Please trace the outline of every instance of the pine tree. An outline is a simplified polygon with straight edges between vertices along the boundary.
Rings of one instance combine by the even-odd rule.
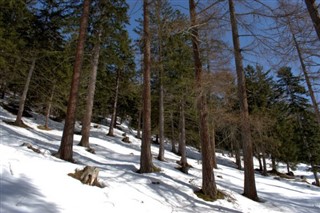
[[[76,58],[74,66],[72,81],[68,104],[67,112],[67,116],[65,122],[63,133],[60,146],[58,152],[57,156],[64,160],[69,161],[74,161],[73,156],[73,139],[75,120],[75,113],[76,109],[78,92],[80,80],[80,75],[83,57],[85,40],[88,22],[89,14],[90,0],[84,0],[83,7],[83,11],[80,22],[80,26],[78,43],[76,53]]]
[[[151,102],[150,79],[150,75],[151,59],[150,42],[149,19],[149,12],[150,2],[147,0],[143,0],[143,17],[144,47],[144,61],[143,82],[144,86],[143,91],[143,130],[140,161],[140,166],[139,173],[147,173],[154,172],[155,168],[152,162],[151,143]]]

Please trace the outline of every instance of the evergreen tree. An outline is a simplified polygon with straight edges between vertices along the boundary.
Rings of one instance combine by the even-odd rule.
[[[83,7],[83,13],[81,17],[80,22],[79,38],[76,53],[76,57],[73,74],[71,87],[69,97],[67,113],[67,116],[65,120],[65,124],[60,146],[58,151],[57,156],[64,160],[69,161],[74,161],[73,156],[73,139],[75,120],[75,115],[79,85],[80,81],[80,75],[83,57],[85,40],[89,16],[90,0],[84,0]]]
[[[306,92],[305,88],[301,84],[301,80],[298,76],[294,76],[290,67],[284,67],[279,69],[277,73],[278,78],[276,87],[277,89],[277,104],[281,114],[279,114],[277,124],[277,134],[279,139],[281,143],[279,150],[280,154],[279,159],[287,163],[289,171],[289,163],[296,163],[298,159],[298,149],[300,141],[302,130],[300,127],[301,117],[302,113],[308,108],[307,100],[305,97]]]
[[[143,0],[143,17],[144,47],[144,56],[143,87],[143,132],[141,150],[140,162],[140,166],[139,173],[147,173],[154,172],[155,168],[152,162],[151,144],[151,98],[150,83],[151,53],[151,49],[150,43],[151,40],[149,26],[149,14],[150,2],[147,0]]]

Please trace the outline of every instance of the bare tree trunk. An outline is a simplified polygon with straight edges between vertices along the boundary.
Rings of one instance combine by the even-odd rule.
[[[151,56],[151,47],[149,27],[149,4],[150,4],[148,0],[143,0],[143,12],[144,20],[143,18],[144,38],[144,70],[143,74],[144,78],[143,81],[144,85],[143,90],[143,133],[141,149],[140,163],[140,167],[139,172],[142,173],[148,173],[153,172],[155,168],[152,162],[151,144],[150,139],[151,141],[151,97],[150,78]]]
[[[160,14],[161,8],[161,3],[160,1],[156,1],[156,11],[158,26],[158,30],[157,28],[159,40],[158,54],[159,74],[159,141],[159,149],[158,160],[163,161],[164,161],[164,102],[163,81],[163,73],[164,71],[162,57],[162,35],[163,31],[162,27]]]
[[[230,127],[230,135],[232,155],[234,150],[234,152],[236,161],[237,169],[240,170],[242,169],[241,157],[240,148],[241,148],[238,140],[236,135],[237,129],[237,127],[232,127],[234,126]]]
[[[174,125],[173,114],[171,111],[170,115],[171,119],[171,136],[172,134],[171,143],[172,147],[171,150],[173,153],[177,153],[176,146],[175,138]]]
[[[320,128],[320,114],[318,104],[315,97],[311,82],[305,65],[300,48],[300,47],[298,43],[294,34],[292,33],[293,38],[294,42],[298,55],[302,70],[304,74],[308,89],[310,97],[311,97],[313,107],[316,115],[317,121]]]
[[[138,122],[137,127],[138,125],[137,132],[137,138],[141,139],[141,125],[142,111],[143,110],[139,109],[138,116]]]
[[[318,185],[320,188],[320,183],[317,172],[317,168],[315,166],[313,161],[311,160],[310,162],[312,171],[315,179],[315,183],[317,187]]]
[[[65,119],[65,123],[60,147],[58,152],[58,156],[62,159],[68,161],[73,162],[73,136],[74,132],[75,116],[80,80],[80,76],[83,58],[85,41],[88,22],[90,2],[90,0],[84,0],[83,8],[83,12],[81,17],[80,24],[79,36],[77,45],[75,61],[71,86],[69,97],[67,110],[67,114]]]
[[[181,134],[181,157],[180,161],[181,165],[181,171],[187,174],[188,174],[188,166],[186,152],[186,140],[185,123],[185,109],[184,100],[181,100],[180,112],[181,126],[181,130],[180,128]]]
[[[263,166],[262,175],[265,175],[266,177],[267,173],[267,168],[266,159],[266,155],[264,151],[262,154],[262,158]]]
[[[208,118],[207,105],[205,95],[202,89],[202,76],[203,74],[202,69],[202,65],[200,57],[199,40],[196,17],[196,6],[194,0],[189,0],[190,17],[191,25],[191,31],[193,52],[195,67],[196,84],[197,100],[197,108],[199,113],[200,119],[200,133],[201,143],[202,165],[202,192],[206,195],[213,199],[215,199],[217,195],[217,191],[213,169],[212,160],[212,149],[209,138]]]
[[[36,59],[35,56],[32,60],[32,63],[30,68],[28,74],[24,88],[23,93],[20,99],[19,106],[19,108],[15,122],[16,125],[18,126],[22,126],[23,124],[22,120],[22,116],[24,109],[26,99],[29,88],[30,83],[31,79],[35,66]]]
[[[117,107],[119,93],[120,77],[120,69],[118,69],[117,72],[116,81],[115,94],[113,106],[113,112],[111,118],[110,126],[109,127],[109,131],[107,135],[112,136],[114,136],[114,128],[116,124]]]
[[[212,150],[212,157],[213,167],[216,169],[218,169],[216,157],[215,140],[215,128],[213,123],[212,121],[211,130],[211,134],[210,139]]]
[[[272,166],[272,172],[277,172],[276,161],[275,157],[273,156],[271,156]]]
[[[163,73],[163,68],[160,68],[159,77],[160,82],[159,91],[159,141],[160,145],[159,146],[159,151],[158,160],[163,161],[164,161],[164,102],[164,98],[162,77]],[[162,66],[161,64],[160,66]]]
[[[7,87],[6,82],[2,82],[1,87],[1,99],[4,99],[5,97]]]
[[[49,128],[48,124],[50,116],[52,104],[54,94],[55,90],[55,83],[52,88],[50,97],[48,101],[46,109],[45,124],[45,129],[48,129]]]
[[[238,141],[234,141],[235,145],[235,154],[237,169],[240,170],[242,169],[241,154],[240,149],[240,145]]]
[[[251,137],[249,116],[246,89],[244,72],[242,62],[242,57],[241,53],[239,37],[237,25],[237,21],[235,15],[235,11],[234,7],[233,0],[229,0],[230,20],[231,18],[232,33],[234,49],[235,60],[237,75],[238,88],[238,92],[240,103],[241,125],[241,133],[243,145],[244,165],[244,196],[256,201],[258,200],[258,197],[256,189],[254,168],[253,161],[253,151]]]
[[[258,160],[259,164],[259,170],[262,171],[263,169],[263,167],[261,157],[262,157],[259,153],[255,155]]]
[[[181,114],[180,112],[179,123],[178,137],[179,139],[178,146],[178,150],[177,154],[180,156],[181,156],[183,151],[182,148],[183,148],[182,145],[182,135],[181,131],[182,127],[181,127],[182,125],[181,120],[182,122],[181,118]]]
[[[318,37],[320,41],[320,18],[319,13],[317,9],[317,6],[315,0],[305,0],[305,3],[307,7],[309,14],[313,22],[315,29],[316,32],[318,36]]]
[[[290,171],[290,167],[289,162],[286,162],[287,173],[291,172]]]
[[[91,70],[88,88],[87,87],[86,107],[84,115],[82,122],[82,127],[81,132],[82,136],[79,145],[85,147],[90,148],[89,138],[90,134],[90,127],[94,100],[96,81],[97,73],[99,62],[100,52],[101,46],[100,42],[101,36],[101,28],[97,30],[96,38],[97,40],[93,48],[93,55],[91,63]]]

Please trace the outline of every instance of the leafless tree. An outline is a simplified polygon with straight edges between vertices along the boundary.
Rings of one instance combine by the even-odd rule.
[[[230,18],[232,30],[232,34],[234,50],[234,54],[236,67],[238,88],[238,93],[240,104],[241,129],[241,137],[243,145],[244,165],[245,165],[244,170],[244,196],[245,196],[253,200],[258,201],[258,197],[256,189],[254,168],[253,161],[253,150],[251,136],[249,115],[247,97],[246,89],[245,78],[242,61],[242,57],[240,45],[238,29],[237,24],[237,20],[235,14],[235,9],[234,5],[233,0],[229,0],[229,6]]]
[[[197,108],[199,115],[200,136],[201,142],[202,166],[202,192],[206,195],[215,200],[217,194],[217,190],[215,180],[213,169],[212,156],[212,149],[209,136],[208,119],[208,115],[206,99],[205,94],[202,90],[202,81],[203,75],[201,57],[200,59],[199,39],[199,35],[197,25],[196,5],[194,0],[189,0],[189,4],[191,27],[192,44],[193,50],[196,82],[197,102]]]
[[[320,41],[320,16],[317,8],[316,1],[314,0],[305,0],[305,3],[307,7],[309,14],[313,22],[315,30],[318,36],[318,37]]]

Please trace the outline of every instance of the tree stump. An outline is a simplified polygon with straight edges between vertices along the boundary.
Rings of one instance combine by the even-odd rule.
[[[102,188],[106,187],[103,185],[105,184],[100,183],[98,180],[99,169],[96,167],[90,166],[86,166],[81,170],[77,169],[76,168],[75,173],[69,173],[68,175],[76,179],[80,180],[83,184],[87,184],[91,186],[96,186]]]
[[[125,136],[127,137],[125,137],[121,140],[126,143],[131,143],[129,139],[129,137]]]

